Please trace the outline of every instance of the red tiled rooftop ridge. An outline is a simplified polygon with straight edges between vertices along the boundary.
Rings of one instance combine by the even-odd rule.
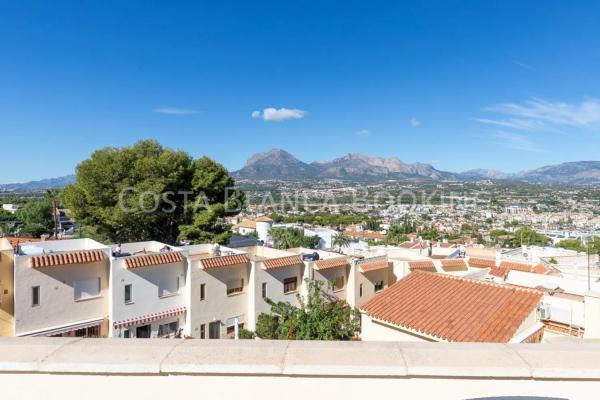
[[[416,261],[410,262],[408,263],[410,271],[421,270],[432,272],[437,272],[437,271],[434,265],[433,261],[429,260],[425,261]]]
[[[474,257],[470,257],[468,261],[470,267],[476,267],[493,268],[497,265],[495,259],[487,259]]]
[[[441,264],[444,271],[449,272],[464,271],[468,271],[468,269],[464,259],[443,259],[445,260],[441,260]]]
[[[221,267],[242,264],[246,264],[249,260],[248,254],[232,254],[234,255],[220,256],[202,259],[200,261],[204,269],[208,269]]]
[[[164,264],[169,264],[178,262],[182,260],[181,252],[171,251],[167,252],[152,254],[132,256],[125,259],[125,264],[126,268],[134,268],[145,267]]]
[[[441,340],[467,342],[493,342],[506,343],[513,337],[523,322],[536,308],[543,296],[542,292],[530,289],[510,287],[485,281],[480,281],[448,275],[415,271],[388,288],[387,290],[371,299],[361,307],[362,311],[374,318],[397,326],[415,331]]]
[[[36,268],[62,265],[85,264],[101,261],[105,259],[105,253],[101,250],[83,250],[83,251],[59,253],[55,253],[49,254],[32,256],[29,261],[31,267]]]
[[[361,272],[365,273],[368,272],[388,268],[390,265],[386,256],[381,256],[377,257],[373,257],[364,259],[357,262]]]
[[[340,256],[342,257],[334,257],[332,258],[319,260],[315,262],[317,269],[321,270],[333,268],[340,267],[348,266],[349,264],[348,258],[344,256]]]
[[[279,268],[284,267],[297,265],[304,264],[300,256],[301,255],[294,255],[292,256],[286,256],[278,258],[270,259],[263,261],[263,265],[265,269]]]

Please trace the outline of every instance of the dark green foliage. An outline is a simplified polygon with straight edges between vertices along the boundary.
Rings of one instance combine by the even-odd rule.
[[[296,307],[287,302],[271,303],[271,314],[264,314],[259,315],[256,333],[259,337],[267,339],[320,340],[349,340],[356,336],[360,330],[360,314],[357,309],[350,308],[346,302],[330,298],[323,290],[324,282],[319,281],[305,280],[308,287],[308,294],[306,299],[298,295],[300,306]]]
[[[188,153],[165,148],[154,140],[141,141],[130,147],[101,149],[94,152],[91,157],[78,165],[76,182],[66,187],[62,195],[65,205],[71,209],[74,219],[92,228],[97,238],[117,242],[156,240],[168,243],[175,243],[179,237],[194,242],[203,242],[209,240],[224,241],[230,228],[224,223],[223,217],[239,212],[240,207],[225,207],[238,202],[243,202],[244,195],[238,191],[226,189],[233,187],[234,181],[221,165],[205,157],[194,161]]]

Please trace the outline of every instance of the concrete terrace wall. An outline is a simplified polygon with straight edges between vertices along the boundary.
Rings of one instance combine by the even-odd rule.
[[[361,399],[375,396],[379,399],[462,399],[492,396],[534,396],[556,398],[595,399],[600,389],[600,342],[559,342],[541,345],[519,345],[424,343],[406,343],[246,341],[147,340],[50,338],[0,338],[0,383],[3,389],[3,398],[91,399],[124,398],[183,398],[213,396],[224,399],[282,399],[332,398]]]

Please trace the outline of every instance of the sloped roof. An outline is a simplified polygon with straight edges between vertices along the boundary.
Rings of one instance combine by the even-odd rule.
[[[285,267],[299,265],[304,263],[299,255],[294,255],[292,256],[288,256],[270,259],[264,260],[263,263],[263,268],[268,270],[269,269]]]
[[[544,294],[536,290],[519,288],[453,276],[419,271],[415,271],[392,285],[385,291],[377,295],[362,306],[361,310],[371,317],[396,326],[412,330],[441,340],[465,342],[492,342],[505,343],[510,341],[524,321],[537,307]]]
[[[359,267],[360,272],[364,273],[376,270],[384,269],[390,267],[390,264],[386,256],[381,256],[377,257],[373,257],[361,260],[357,264]]]
[[[332,258],[319,260],[315,262],[315,268],[319,270],[332,269],[330,268],[344,267],[349,266],[349,262],[347,257],[342,256],[340,257],[334,257]]]
[[[443,259],[445,260],[441,260],[441,264],[444,271],[449,272],[468,271],[468,269],[464,259]]]
[[[153,254],[133,256],[125,259],[125,264],[126,268],[135,268],[174,263],[182,261],[182,257],[180,252],[169,251],[171,252],[166,252]]]
[[[434,265],[433,261],[415,261],[407,263],[409,266],[409,270],[412,271],[420,270],[432,272],[437,272],[437,271]]]
[[[552,271],[541,263],[537,264],[531,264],[515,262],[508,261],[504,261],[499,265],[503,266],[509,270],[515,270],[523,272],[542,274],[548,274]]]
[[[36,268],[62,265],[85,264],[101,261],[105,259],[105,255],[103,251],[99,250],[84,250],[75,252],[57,253],[32,256],[29,261],[31,267]]]
[[[209,269],[241,264],[246,264],[249,260],[248,254],[235,254],[225,256],[213,257],[202,259],[200,261],[203,269]]]
[[[256,222],[252,220],[247,219],[243,220],[234,226],[236,228],[243,228],[256,229]]]
[[[488,259],[482,258],[470,257],[468,261],[469,265],[469,266],[473,267],[482,268],[493,268],[497,265],[495,259]]]

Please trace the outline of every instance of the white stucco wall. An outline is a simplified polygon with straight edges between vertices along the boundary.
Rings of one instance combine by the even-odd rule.
[[[104,261],[87,264],[80,264],[35,268],[29,267],[29,260],[31,256],[15,256],[15,335],[19,335],[76,323],[97,318],[104,318],[108,317],[109,291],[109,250],[105,250],[106,257]],[[74,281],[100,278],[101,286],[101,293],[99,297],[76,301],[74,290]],[[32,307],[32,289],[35,285],[40,287],[40,302],[39,306]]]
[[[421,337],[410,334],[395,327],[389,325],[385,325],[374,320],[364,313],[361,313],[361,332],[360,336],[363,341],[399,341],[422,342],[431,341]]]

